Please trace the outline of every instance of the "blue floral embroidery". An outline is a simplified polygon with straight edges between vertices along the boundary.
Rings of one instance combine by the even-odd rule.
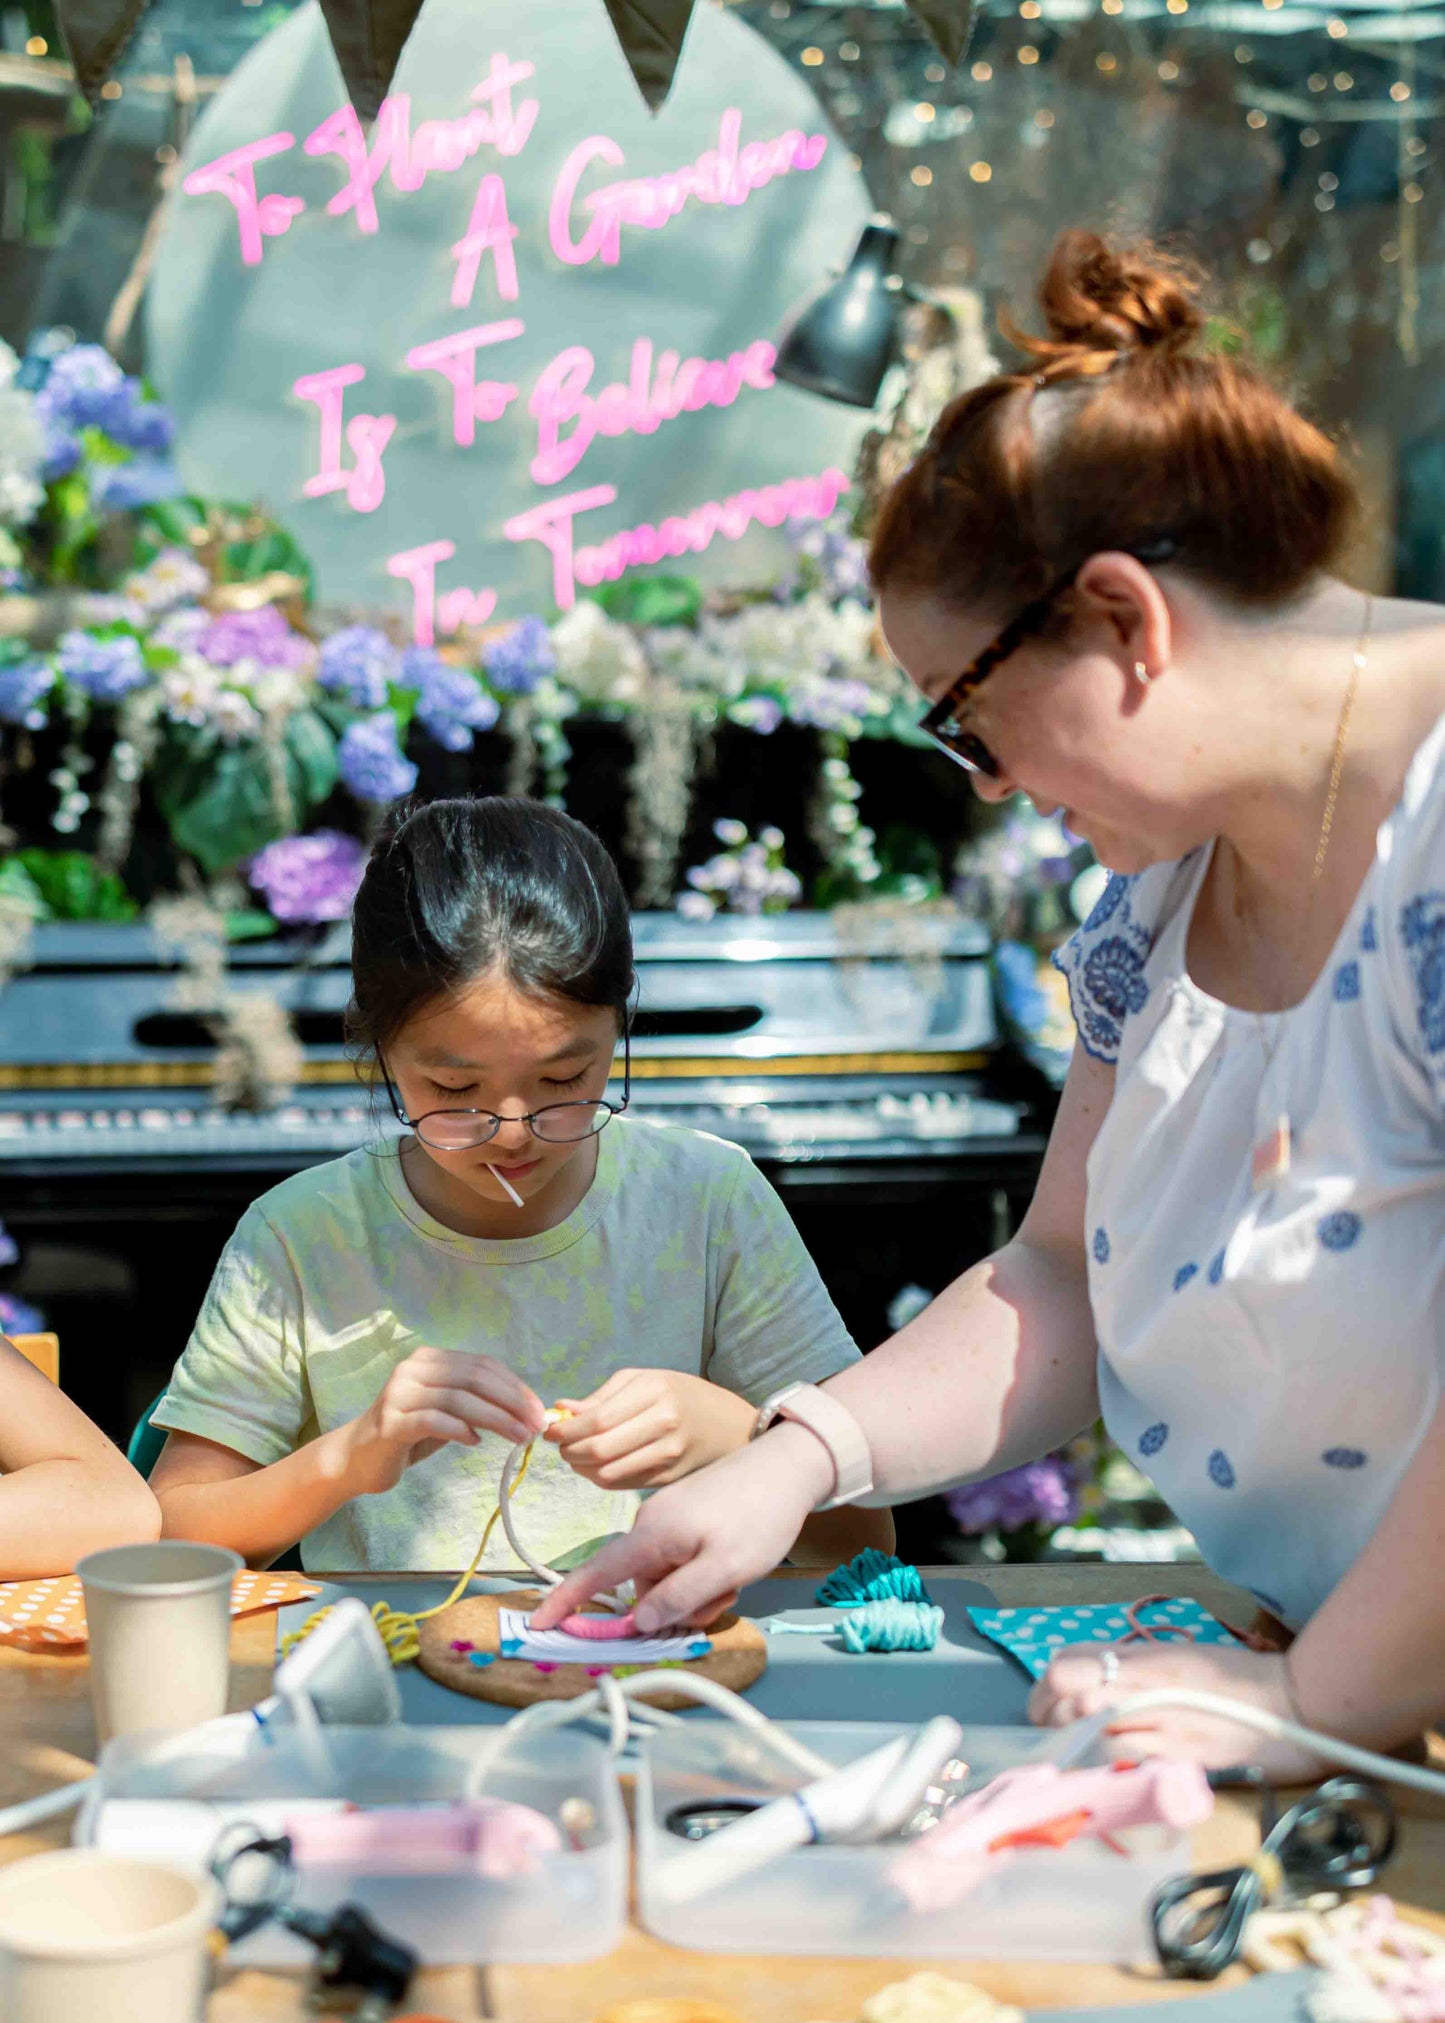
[[[1337,1003],[1355,1002],[1360,997],[1360,975],[1358,962],[1352,960],[1341,965],[1335,973],[1333,984],[1333,998]]]
[[[1360,945],[1363,953],[1374,953],[1378,946],[1375,911],[1372,906],[1367,911],[1362,927]]]
[[[1359,1238],[1363,1226],[1361,1218],[1351,1211],[1338,1211],[1322,1219],[1318,1226],[1319,1240],[1326,1249],[1336,1252],[1342,1252],[1352,1247]]]
[[[1132,918],[1133,877],[1115,875],[1079,932],[1052,957],[1055,965],[1069,981],[1071,1002],[1079,1034],[1087,1052],[1111,1064],[1117,1058],[1126,1018],[1142,1010],[1150,994],[1142,973],[1152,945],[1149,932]],[[1115,931],[1096,940],[1089,938],[1111,922]]]
[[[1152,1457],[1162,1450],[1169,1437],[1169,1425],[1165,1422],[1157,1422],[1144,1430],[1138,1440],[1138,1451],[1146,1458]]]
[[[1096,931],[1110,919],[1124,900],[1128,889],[1128,880],[1123,874],[1115,874],[1110,876],[1103,892],[1083,924],[1084,932]]]
[[[1207,1277],[1209,1284],[1216,1286],[1221,1282],[1224,1273],[1225,1257],[1225,1251],[1222,1247],[1214,1256],[1210,1262],[1207,1273]]]
[[[1368,1457],[1365,1451],[1354,1447],[1341,1446],[1331,1448],[1323,1453],[1321,1457],[1323,1464],[1332,1468],[1349,1471],[1360,1469],[1367,1465]]]
[[[1210,1454],[1207,1465],[1210,1479],[1219,1487],[1226,1490],[1234,1488],[1236,1481],[1235,1472],[1227,1456],[1222,1450],[1216,1449]]]
[[[1109,1263],[1111,1248],[1107,1234],[1102,1226],[1095,1229],[1092,1243],[1093,1255],[1098,1264],[1103,1265]]]
[[[1179,1293],[1198,1273],[1199,1266],[1193,1262],[1188,1262],[1180,1267],[1175,1274],[1173,1280],[1173,1290]]]
[[[1414,977],[1419,1021],[1427,1052],[1434,1054],[1445,1050],[1445,893],[1428,892],[1407,903],[1401,914],[1401,931]]]

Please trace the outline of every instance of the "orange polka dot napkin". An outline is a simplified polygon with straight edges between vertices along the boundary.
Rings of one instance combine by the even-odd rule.
[[[29,1649],[77,1651],[88,1641],[82,1586],[75,1574],[41,1579],[0,1583],[0,1644]],[[246,1570],[233,1577],[230,1613],[235,1617],[275,1609],[319,1594],[318,1585],[295,1573]]]

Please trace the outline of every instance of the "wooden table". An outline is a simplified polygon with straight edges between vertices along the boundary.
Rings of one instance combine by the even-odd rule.
[[[747,2023],[851,2023],[867,1995],[924,1967],[979,1984],[1002,1999],[1032,2008],[1138,2003],[1190,1993],[1189,1985],[1107,1966],[1036,1963],[718,1955],[685,1952],[656,1941],[633,1923],[618,1949],[605,1959],[572,1966],[427,1969],[414,1990],[410,2011],[458,2023],[586,2023],[610,2005],[651,1996],[689,1996],[725,2003]],[[84,1772],[95,1752],[85,1659],[0,1650],[0,1803],[8,1804]],[[1254,1612],[1252,1600],[1199,1567],[1039,1565],[985,1568],[965,1577],[986,1579],[1000,1606],[1126,1602],[1160,1589],[1197,1599],[1224,1619],[1243,1626]],[[1396,1900],[1445,1933],[1445,1804],[1397,1790],[1405,1831],[1387,1883]],[[207,2023],[293,2023],[304,2015],[300,1982],[294,1977],[245,1970],[222,1980],[208,2007]],[[270,1615],[241,1620],[233,1627],[232,1707],[249,1707],[269,1689],[276,1624]],[[1238,1861],[1256,1845],[1248,1805],[1226,1794],[1194,1846],[1201,1866]],[[69,1819],[0,1840],[0,1863],[67,1842]],[[960,1569],[923,1569],[929,1585],[942,1588]]]

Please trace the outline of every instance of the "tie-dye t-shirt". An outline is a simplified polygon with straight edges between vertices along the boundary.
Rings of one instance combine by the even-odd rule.
[[[396,1366],[421,1345],[484,1352],[510,1365],[545,1400],[585,1397],[620,1367],[656,1367],[702,1376],[756,1403],[787,1381],[821,1382],[857,1359],[857,1352],[778,1196],[740,1148],[696,1132],[623,1116],[600,1134],[595,1181],[578,1207],[557,1227],[523,1239],[484,1240],[450,1231],[415,1202],[393,1148],[369,1148],[292,1176],[249,1208],[221,1258],[198,1322],[153,1423],[213,1440],[264,1465],[364,1413]],[[302,1541],[303,1564],[317,1570],[457,1568],[469,1562],[495,1500],[508,1442],[489,1435],[474,1449],[451,1444],[407,1470],[392,1491],[353,1499]],[[541,1442],[514,1510],[526,1546],[547,1559],[632,1521],[637,1494],[597,1489]],[[488,1564],[505,1566],[511,1554],[496,1533]]]

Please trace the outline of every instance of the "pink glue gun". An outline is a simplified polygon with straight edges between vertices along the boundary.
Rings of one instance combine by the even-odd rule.
[[[443,1874],[469,1871],[497,1881],[534,1872],[543,1857],[562,1850],[563,1838],[551,1821],[529,1807],[496,1799],[433,1806],[301,1810],[283,1823],[299,1868],[340,1866],[360,1874]]]
[[[938,1823],[911,1842],[890,1868],[889,1878],[915,1912],[949,1908],[978,1886],[997,1865],[1027,1847],[1061,1848],[1083,1835],[1104,1838],[1129,1827],[1152,1825],[1189,1829],[1211,1816],[1214,1799],[1202,1767],[1181,1760],[1155,1759],[1135,1764],[1118,1763],[1104,1768],[1062,1771],[1052,1765],[1032,1765],[1002,1774],[980,1791],[952,1803]]]

